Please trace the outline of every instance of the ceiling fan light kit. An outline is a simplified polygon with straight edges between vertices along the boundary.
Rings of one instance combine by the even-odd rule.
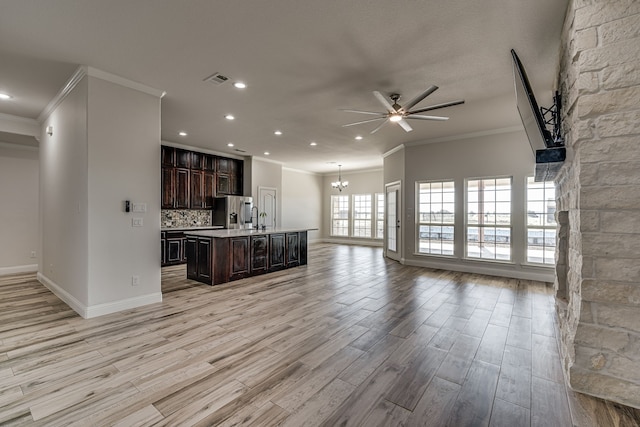
[[[434,84],[402,106],[397,102],[402,95],[395,93],[390,94],[389,98],[393,103],[392,105],[387,98],[377,90],[372,93],[385,108],[387,112],[376,112],[352,109],[342,109],[341,111],[377,116],[373,118],[343,125],[345,127],[368,123],[376,121],[383,120],[376,128],[371,131],[372,134],[378,131],[387,122],[397,123],[401,127],[407,132],[414,130],[405,119],[418,120],[445,121],[449,119],[449,117],[424,115],[418,114],[425,112],[457,105],[463,104],[465,100],[459,100],[438,104],[415,110],[410,110],[415,106],[439,88]]]

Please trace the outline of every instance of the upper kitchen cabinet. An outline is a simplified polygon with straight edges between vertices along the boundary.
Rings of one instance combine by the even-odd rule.
[[[227,195],[243,195],[243,160],[222,157],[166,146],[162,146],[161,162],[162,166],[162,200],[161,209],[212,209],[213,197]]]

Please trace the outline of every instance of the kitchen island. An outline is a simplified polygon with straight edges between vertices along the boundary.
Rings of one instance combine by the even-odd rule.
[[[312,229],[287,228],[278,228],[266,230],[244,229],[232,229],[197,231],[185,231],[186,239],[187,278],[211,285],[216,285],[244,278],[307,264],[307,231]]]

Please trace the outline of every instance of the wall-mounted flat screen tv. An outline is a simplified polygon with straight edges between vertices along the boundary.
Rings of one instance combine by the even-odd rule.
[[[516,52],[512,48],[511,52],[513,59],[515,88],[517,104],[517,108],[523,123],[524,128],[535,156],[539,150],[543,150],[556,146],[553,139],[550,131],[546,129],[543,117],[535,98],[525,70]]]

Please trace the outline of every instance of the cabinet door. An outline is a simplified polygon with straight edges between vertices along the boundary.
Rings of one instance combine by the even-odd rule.
[[[230,180],[229,175],[225,175],[218,173],[216,175],[216,196],[226,195],[230,195]]]
[[[205,154],[197,152],[191,152],[191,157],[190,168],[193,170],[202,170],[204,165],[204,160]]]
[[[181,168],[187,168],[187,169],[191,167],[191,156],[192,152],[187,150],[177,149],[175,149],[175,163],[176,167]]]
[[[239,237],[230,238],[230,256],[231,258],[229,263],[230,267],[230,280],[236,280],[245,277],[249,275],[249,236],[243,236]]]
[[[273,271],[278,270],[285,268],[285,234],[269,234],[269,271]]]
[[[174,207],[181,209],[188,209],[190,206],[189,188],[190,174],[190,169],[183,169],[175,168],[175,200]]]
[[[213,208],[213,199],[215,196],[215,188],[216,182],[215,177],[215,173],[211,172],[204,172],[203,174],[204,184],[204,188],[203,207],[207,209]]]
[[[299,241],[299,237],[297,232],[295,233],[286,233],[286,258],[285,262],[287,267],[297,266],[300,262]]]
[[[166,238],[166,264],[177,264],[181,262],[183,249],[182,248],[182,238]]]
[[[307,263],[308,258],[307,254],[308,246],[307,237],[307,233],[308,232],[304,231],[303,232],[299,232],[299,239],[300,261],[300,265],[306,265]]]
[[[162,192],[161,209],[167,209],[174,208],[175,202],[175,170],[173,167],[169,167],[163,166],[162,169],[161,182]]]
[[[161,165],[164,166],[174,166],[175,164],[175,148],[166,146],[161,146]]]
[[[211,241],[209,238],[197,238],[197,275],[198,279],[202,280],[206,280],[210,281],[212,276],[212,272],[211,251],[212,250]]]
[[[165,257],[165,248],[166,240],[163,238],[161,238],[161,265],[165,265],[166,262]]]
[[[216,171],[222,174],[228,175],[230,172],[230,159],[222,157],[217,157],[216,160]]]
[[[268,272],[268,240],[267,235],[262,235],[258,236],[251,236],[251,254],[250,258],[251,268],[251,274],[262,274]]]
[[[187,237],[185,245],[185,252],[187,260],[187,278],[190,279],[197,280],[198,274],[197,242],[198,239],[195,237]]]
[[[203,168],[205,171],[214,172],[215,170],[215,156],[206,154],[205,156],[204,154],[203,164]]]
[[[243,195],[243,161],[232,159],[229,160],[230,164],[230,193],[233,195]]]
[[[190,191],[190,205],[191,209],[200,209],[204,207],[204,184],[203,180],[204,176],[202,171],[196,171],[192,170],[190,180],[191,180]]]

